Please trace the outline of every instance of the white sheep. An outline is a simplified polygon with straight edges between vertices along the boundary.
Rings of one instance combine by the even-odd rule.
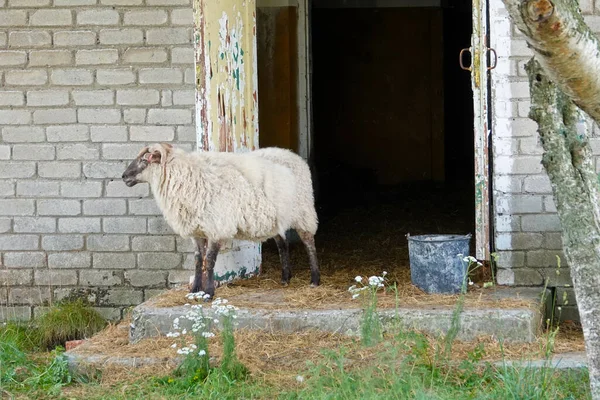
[[[302,158],[290,151],[277,148],[267,148],[244,153],[212,152],[186,152],[164,143],[144,147],[123,173],[122,178],[127,186],[131,187],[141,182],[148,182],[159,207],[168,223],[175,232],[185,238],[192,238],[196,245],[195,274],[191,292],[203,291],[212,297],[214,293],[214,265],[221,246],[228,239],[262,241],[275,238],[282,264],[282,284],[288,284],[292,276],[289,255],[289,246],[285,235],[287,230],[295,229],[306,247],[311,266],[311,286],[319,286],[320,276],[314,239],[318,224],[314,202],[312,182],[309,168]],[[206,252],[206,264],[202,259]],[[203,270],[206,276],[203,280]]]

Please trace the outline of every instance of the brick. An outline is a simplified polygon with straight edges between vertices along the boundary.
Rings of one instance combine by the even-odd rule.
[[[93,251],[109,251],[113,252],[118,251],[130,251],[129,236],[121,235],[88,235],[86,240],[88,250]]]
[[[173,64],[185,64],[189,65],[194,63],[194,48],[173,48],[171,51],[171,59]]]
[[[45,253],[41,252],[7,252],[4,256],[4,266],[10,268],[42,268],[46,266],[46,257]]]
[[[195,103],[195,91],[193,90],[179,90],[173,92],[173,104],[178,105],[194,105]]]
[[[57,158],[61,160],[94,160],[99,158],[99,149],[93,145],[81,143],[75,144],[66,144],[57,146]]]
[[[530,137],[526,138],[519,138],[519,153],[523,155],[534,155],[541,156],[544,152],[540,142],[539,143],[539,138],[535,137]],[[537,157],[541,161],[541,157]]]
[[[81,175],[81,167],[79,163],[65,162],[38,162],[38,175],[43,178],[79,178]]]
[[[193,26],[193,9],[189,8],[184,8],[182,9],[175,9],[171,11],[171,24],[174,25]]]
[[[80,123],[108,124],[112,124],[121,122],[121,114],[120,110],[116,109],[78,109],[78,119]]]
[[[496,157],[495,170],[498,174],[538,174],[542,172],[543,168],[541,161],[538,157],[514,156],[509,157],[505,156]]]
[[[67,299],[71,300],[76,299],[81,299],[88,302],[92,304],[96,303],[97,294],[98,293],[89,288],[54,288],[54,300],[57,301]]]
[[[539,233],[504,233],[502,234],[498,234],[496,240],[496,250],[524,250],[540,248],[544,237]]]
[[[544,206],[544,210],[545,212],[556,213],[557,211],[555,204],[555,202],[553,196],[545,196],[543,202]]]
[[[149,195],[149,186],[146,184],[138,184],[133,187],[127,187],[123,181],[119,180],[120,181],[115,181],[107,182],[106,187],[106,197],[145,197]]]
[[[108,126],[91,126],[91,140],[94,142],[120,142],[127,141],[127,127],[119,125],[113,126],[106,125]]]
[[[12,182],[0,181],[0,197],[14,197],[16,193],[15,188],[15,184]]]
[[[180,254],[174,253],[139,253],[138,256],[138,267],[141,269],[159,269],[163,270],[180,268],[181,264],[182,258]]]
[[[128,64],[144,64],[159,63],[163,63],[167,61],[167,53],[165,49],[159,48],[128,48],[123,55],[123,61]],[[193,58],[192,61],[193,64]]]
[[[62,124],[73,123],[77,122],[76,114],[76,110],[71,108],[61,108],[57,109],[53,109],[35,110],[33,114],[34,124]]]
[[[542,196],[524,195],[514,195],[512,196],[503,196],[497,198],[497,212],[507,214],[532,213],[542,213]]]
[[[171,68],[144,68],[139,70],[139,79],[140,83],[145,84],[178,84],[182,83],[183,79],[183,75],[181,69]]]
[[[0,32],[0,47],[5,47],[8,41],[8,36],[6,32]]]
[[[155,105],[159,103],[159,94],[158,90],[148,89],[132,89],[130,90],[118,90],[116,96],[117,100],[117,104],[122,105]]]
[[[132,239],[132,251],[159,251],[161,252],[166,251],[175,251],[175,238],[172,236],[139,236]]]
[[[146,226],[147,222],[145,218],[135,217],[108,217],[103,219],[103,229],[105,233],[146,233]]]
[[[161,213],[159,208],[154,199],[138,199],[136,200],[128,200],[129,204],[129,213],[133,215],[160,215]]]
[[[0,66],[14,66],[25,65],[27,58],[27,53],[24,51],[20,51],[0,50]]]
[[[53,160],[55,156],[55,147],[50,145],[23,145],[19,144],[13,146],[13,160]]]
[[[100,0],[101,4],[104,5],[110,5],[127,6],[134,5],[132,6],[141,5],[143,0]]]
[[[76,6],[95,5],[97,2],[97,0],[54,0],[54,5],[57,6]]]
[[[124,25],[138,25],[145,26],[158,25],[162,25],[166,24],[168,19],[168,15],[166,11],[158,9],[153,10],[129,11],[124,13]]]
[[[520,231],[521,222],[520,224],[521,217],[513,215],[495,215],[495,228],[497,232],[511,232]]]
[[[135,254],[127,253],[93,253],[93,267],[100,269],[130,269],[135,268]]]
[[[117,62],[118,58],[118,49],[94,49],[92,50],[77,50],[75,57],[75,63],[78,65],[86,65],[109,64],[113,64]]]
[[[169,126],[130,126],[130,141],[155,142],[169,142],[174,140],[175,136],[175,131],[173,127]]]
[[[46,130],[47,138],[48,142],[61,142],[88,141],[90,136],[88,127],[83,125],[60,125],[58,126],[49,126]],[[63,154],[61,152],[64,147],[58,146],[57,152],[57,156],[60,160]],[[73,146],[69,145],[67,149],[73,149]],[[77,151],[76,147],[73,151]]]
[[[9,143],[32,142],[41,142],[45,141],[45,137],[43,128],[39,127],[25,126],[17,126],[13,127],[4,127],[2,130],[2,141]]]
[[[148,232],[152,234],[174,234],[173,230],[170,227],[163,217],[149,218],[148,221]]]
[[[25,197],[47,197],[58,196],[59,192],[59,182],[37,181],[21,181],[17,183],[17,195]]]
[[[72,92],[73,100],[77,106],[111,105],[115,104],[114,103],[114,92],[111,90],[77,90]]]
[[[102,150],[103,158],[109,160],[125,160],[129,161],[134,159],[143,147],[141,144],[103,144]]]
[[[184,83],[188,85],[192,85],[195,84],[195,72],[193,68],[186,68],[184,74]]]
[[[143,33],[141,29],[134,29],[128,28],[126,29],[104,29],[100,31],[99,36],[101,44],[105,45],[128,44],[133,45],[138,44],[142,44],[144,39],[143,37]]]
[[[545,175],[531,176],[524,178],[524,186],[523,188],[525,192],[530,193],[552,193],[552,188],[548,176],[544,174]]]
[[[27,91],[27,106],[61,106],[69,104],[69,92],[64,90],[40,90],[36,91]]]
[[[59,231],[65,233],[97,233],[101,231],[101,224],[99,218],[79,217],[77,218],[60,218],[58,222]]]
[[[555,268],[541,268],[537,269],[545,281],[547,280],[549,287],[564,286],[568,286],[573,287],[572,279],[570,273],[570,269],[564,267],[559,269]]]
[[[72,25],[72,18],[71,11],[67,9],[40,9],[30,14],[29,21],[30,25],[35,26],[65,26]]]
[[[0,106],[20,106],[25,104],[24,93],[19,91],[0,91]]]
[[[10,231],[11,229],[11,221],[13,221],[9,218],[0,218],[0,233],[5,233]]]
[[[0,110],[0,124],[9,125],[28,125],[31,121],[31,112],[24,110]]]
[[[161,93],[161,105],[164,107],[168,107],[173,105],[173,94],[171,90],[162,90]]]
[[[193,273],[189,271],[183,270],[184,271],[178,270],[174,271],[169,271],[168,274],[168,282],[170,285],[183,284],[188,284],[191,275],[193,277]]]
[[[54,69],[51,74],[51,82],[56,85],[78,86],[83,85],[91,85],[93,82],[93,75],[91,71],[82,69]]]
[[[9,0],[9,7],[19,8],[24,7],[22,8],[29,7],[40,7],[49,6],[50,4],[50,0]]]
[[[146,35],[146,40],[149,45],[180,44],[187,44],[191,43],[191,28],[155,28],[153,29],[148,29]]]
[[[559,305],[563,306],[568,305],[573,305],[577,304],[576,298],[575,296],[574,289],[570,288],[565,288],[559,287],[561,288],[557,288],[556,295],[556,304]]]
[[[122,175],[126,167],[125,163],[115,162],[96,162],[92,163],[85,163],[83,166],[83,171],[84,175],[88,178],[99,178],[103,179],[110,178],[121,178]]]
[[[58,200],[37,200],[37,210],[39,215],[50,215],[65,216],[70,215],[72,216],[81,214],[81,203],[77,200],[73,200],[62,199]]]
[[[54,253],[48,254],[48,264],[49,268],[66,269],[83,269],[91,267],[91,254],[86,252],[77,251],[75,252],[66,252]]]
[[[46,287],[36,287],[32,288],[11,288],[9,291],[9,303],[14,305],[19,304],[42,304],[50,300],[50,288]]]
[[[119,14],[117,11],[110,9],[94,9],[90,10],[85,10],[77,12],[77,25],[97,25],[101,26],[110,25],[117,25],[119,22]]]
[[[144,109],[135,108],[133,109],[125,109],[123,110],[124,116],[124,121],[129,124],[134,124],[139,123],[137,124],[145,123],[146,119],[146,110]]]
[[[143,293],[141,290],[125,289],[109,289],[105,295],[99,298],[98,303],[100,305],[122,305],[127,306],[132,305],[136,305],[140,304],[143,300]]]
[[[62,31],[54,33],[54,46],[60,47],[65,46],[72,47],[87,46],[91,46],[96,44],[96,33],[91,31]]]
[[[94,307],[94,308],[102,317],[108,321],[114,322],[118,322],[122,319],[121,310],[119,307]]]
[[[37,69],[32,69],[30,70],[15,70],[7,71],[5,75],[5,80],[7,85],[13,85],[17,86],[22,85],[30,86],[39,85],[43,85],[47,83],[48,79],[47,73],[45,70]]]
[[[37,250],[39,247],[39,237],[36,235],[25,235],[21,234],[17,235],[7,235],[0,235],[0,250]],[[2,200],[0,200],[1,205]]]
[[[562,251],[557,252],[545,250],[538,250],[536,251],[529,251],[527,254],[527,259],[526,263],[528,267],[536,267],[557,268],[559,258],[562,267],[566,266],[567,262]]]
[[[0,168],[0,178],[27,178],[32,177],[35,173],[35,163],[9,162],[2,162],[2,168]]]
[[[61,182],[61,196],[66,197],[77,197],[81,198],[92,197],[100,197],[102,190],[102,183],[94,181],[80,181],[78,182]]]
[[[527,215],[522,217],[522,230],[526,232],[557,232],[561,231],[561,227],[558,215],[554,214],[544,214],[540,215]]]
[[[154,6],[168,6],[185,5],[189,5],[189,1],[187,0],[147,0],[147,5]]]
[[[110,70],[97,70],[97,80],[98,84],[103,85],[123,85],[127,84],[134,83],[136,79],[135,73],[130,69],[114,69]]]
[[[31,311],[31,307],[25,306],[12,306],[8,307],[4,307],[0,308],[0,321],[27,321],[31,319],[32,315]]]
[[[183,109],[149,109],[148,112],[148,124],[165,125],[187,125],[192,123],[192,115],[191,110]]]
[[[14,217],[14,223],[13,230],[17,233],[52,233],[56,231],[56,221],[54,218],[42,217]]]
[[[42,238],[42,249],[49,251],[57,251],[78,250],[82,250],[84,244],[83,235],[43,235]]]
[[[0,10],[0,27],[4,27],[25,26],[27,23],[27,13],[22,10]]]
[[[126,214],[126,204],[125,200],[109,199],[96,199],[92,200],[85,200],[83,203],[83,213],[89,215],[121,215]]]
[[[525,252],[521,251],[500,251],[496,253],[497,255],[497,259],[496,261],[499,268],[517,268],[525,266]]]
[[[50,47],[52,39],[50,33],[45,31],[12,31],[9,35],[8,41],[11,48],[17,48],[22,47],[29,48]]]
[[[563,251],[562,237],[561,233],[557,233],[547,232],[544,235],[544,243],[543,247],[549,250],[558,250]]]
[[[110,286],[121,285],[123,281],[120,271],[108,270],[98,271],[100,270],[85,270],[80,272],[79,285],[98,287],[96,286]]]
[[[157,271],[135,270],[131,270],[129,271],[125,271],[125,279],[131,286],[136,287],[145,287],[143,288],[152,287],[166,287],[167,277],[167,272]]]
[[[494,188],[497,192],[508,193],[521,193],[522,189],[522,177],[513,175],[496,175],[494,178]]]
[[[10,146],[6,145],[0,145],[0,160],[6,160],[10,159],[11,154],[11,150]]]
[[[32,283],[33,275],[33,271],[31,270],[13,269],[15,270],[4,270],[0,269],[0,286],[12,286],[29,285]]]
[[[177,130],[177,140],[181,142],[182,141],[196,142],[196,130],[194,126],[178,126],[176,132]]]
[[[4,306],[8,304],[8,288],[0,288],[0,306]],[[3,321],[3,315],[1,311],[0,314],[0,321]]]
[[[72,270],[49,270],[46,269],[42,270],[38,270],[34,271],[34,282],[36,285],[51,286],[56,286],[77,285],[78,281],[77,272]]]

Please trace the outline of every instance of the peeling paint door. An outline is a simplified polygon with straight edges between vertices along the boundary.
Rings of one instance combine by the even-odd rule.
[[[241,152],[258,148],[258,126],[256,12],[255,0],[194,0],[194,24],[197,149],[207,151]],[[215,266],[215,280],[223,281],[258,273],[261,261],[261,247],[259,243],[240,241],[235,240],[225,245],[220,253]]]
[[[487,0],[472,0],[472,16],[473,30],[471,38],[471,46],[468,50],[471,54],[471,66],[467,68],[462,65],[462,53],[461,57],[461,68],[470,70],[474,105],[474,126],[475,198],[475,256],[481,260],[490,260],[490,217],[489,154],[488,103],[488,74],[489,68],[486,61],[488,52],[487,41]]]

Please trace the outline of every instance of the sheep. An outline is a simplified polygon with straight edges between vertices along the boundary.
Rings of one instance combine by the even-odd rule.
[[[194,278],[190,292],[204,291],[211,299],[214,295],[214,266],[220,249],[224,241],[234,239],[262,242],[270,238],[275,238],[282,265],[282,284],[288,285],[292,276],[289,255],[289,244],[285,236],[288,229],[295,229],[305,246],[309,257],[311,272],[311,288],[320,285],[320,276],[314,238],[318,226],[310,170],[302,158],[290,151],[277,148],[268,148],[242,153],[214,152],[186,152],[166,143],[157,143],[143,148],[121,176],[127,187],[132,187],[139,183],[147,182],[166,221],[174,231],[182,237],[192,239],[196,245]]]

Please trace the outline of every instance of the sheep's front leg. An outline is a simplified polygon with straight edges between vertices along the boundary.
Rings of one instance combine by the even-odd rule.
[[[214,297],[215,288],[214,279],[214,267],[219,251],[220,251],[221,243],[217,241],[212,241],[208,240],[208,249],[206,259],[206,277],[205,286],[203,289],[204,292],[209,295],[211,299]]]
[[[288,285],[292,276],[289,255],[289,243],[285,238],[280,235],[274,237],[276,242],[280,258],[282,265],[282,284]]]
[[[320,273],[318,263],[316,248],[314,239],[314,235],[308,232],[304,231],[297,231],[306,248],[309,259],[311,271],[311,287],[319,286],[320,282]]]
[[[195,293],[199,292],[202,288],[203,259],[206,248],[206,239],[202,238],[193,238],[196,245],[195,260],[195,272],[194,281],[190,292]]]

